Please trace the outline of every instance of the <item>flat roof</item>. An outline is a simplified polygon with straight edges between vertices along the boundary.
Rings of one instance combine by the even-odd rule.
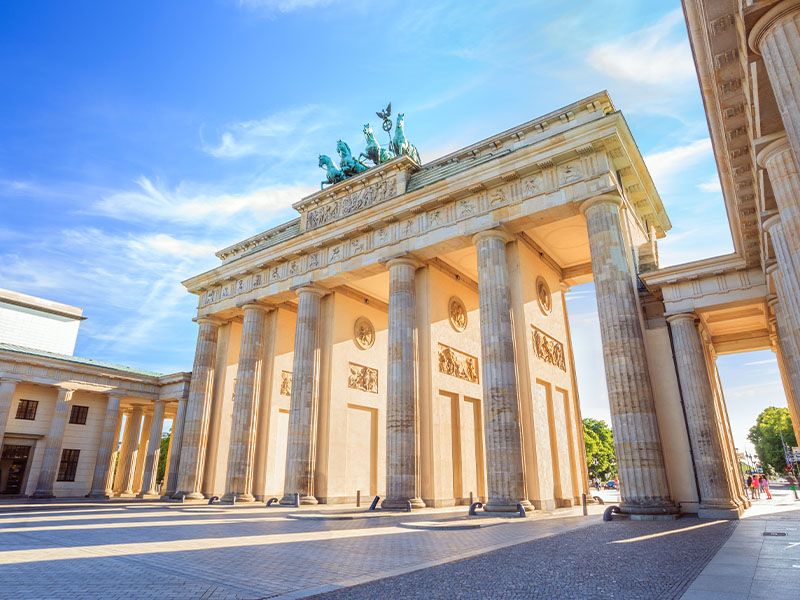
[[[85,320],[82,308],[64,304],[49,300],[5,289],[0,288],[0,303],[5,303],[45,312],[78,320]]]
[[[0,352],[5,351],[26,355],[52,359],[69,363],[94,367],[118,371],[141,376],[152,377],[162,377],[163,374],[156,372],[133,368],[123,365],[91,359],[78,357],[11,344],[5,343],[0,343]]]

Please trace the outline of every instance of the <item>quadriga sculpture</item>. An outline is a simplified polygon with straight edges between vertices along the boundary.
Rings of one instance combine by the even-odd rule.
[[[404,113],[398,113],[396,122],[396,126],[392,142],[393,150],[397,156],[407,156],[419,164],[420,160],[419,154],[415,146],[406,138],[404,130]]]
[[[359,155],[359,160],[363,157],[373,162],[376,166],[386,162],[395,157],[394,152],[390,149],[381,147],[376,140],[371,125],[368,123],[364,125],[363,132],[365,135],[367,146],[364,152]]]
[[[330,157],[326,155],[319,155],[319,167],[326,170],[326,180],[321,182],[321,189],[323,189],[326,184],[332,185],[340,182],[346,179],[345,174],[338,168],[334,164]]]
[[[347,143],[340,139],[337,142],[337,150],[340,160],[340,165],[339,167],[345,177],[350,177],[366,171],[369,167],[357,160],[352,156],[351,149]]]

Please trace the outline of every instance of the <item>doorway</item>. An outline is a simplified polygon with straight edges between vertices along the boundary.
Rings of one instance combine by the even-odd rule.
[[[0,457],[0,494],[5,495],[21,495],[23,492],[25,480],[27,473],[28,460],[30,455],[31,447],[23,445],[4,445]]]

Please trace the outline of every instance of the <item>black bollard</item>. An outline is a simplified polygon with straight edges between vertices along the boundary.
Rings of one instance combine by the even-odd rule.
[[[584,493],[581,494],[581,499],[583,516],[587,516],[588,514],[587,501],[587,495]]]
[[[278,499],[274,497],[272,497],[267,501],[266,506],[269,507],[278,502]]]
[[[361,503],[361,490],[357,490],[356,499],[356,506],[359,507],[360,507]]]
[[[517,508],[520,517],[526,517],[526,512],[524,506],[520,503],[517,504]]]
[[[613,521],[613,514],[617,514],[621,512],[620,511],[619,507],[615,505],[610,506],[604,511],[603,518],[604,521]]]
[[[301,507],[300,506],[300,496],[298,492],[294,493],[294,506],[297,508]]]
[[[378,502],[380,501],[380,496],[376,495],[373,500],[369,508],[370,512],[376,510]]]
[[[483,508],[483,504],[479,501],[478,502],[474,502],[470,504],[469,511],[469,516],[476,516],[476,510],[480,508]]]
[[[218,502],[219,501],[219,497],[217,496],[212,496],[208,501],[208,505],[212,505]]]

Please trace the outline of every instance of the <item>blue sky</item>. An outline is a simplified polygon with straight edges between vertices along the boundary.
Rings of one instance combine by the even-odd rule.
[[[360,145],[362,124],[389,100],[406,115],[406,131],[426,161],[605,88],[625,114],[652,173],[675,228],[660,246],[663,265],[730,252],[732,248],[679,0],[590,0],[568,6],[559,1],[456,2],[273,0],[76,2],[0,3],[0,281],[0,286],[84,307],[88,319],[82,327],[76,354],[167,372],[190,369],[195,341],[195,298],[184,291],[179,281],[216,265],[213,251],[293,217],[291,203],[318,187],[317,153],[333,154],[338,137]],[[738,443],[761,406],[784,403],[774,359],[769,352],[723,358],[720,364]],[[608,416],[592,287],[575,288],[570,301],[584,414],[604,418]]]

